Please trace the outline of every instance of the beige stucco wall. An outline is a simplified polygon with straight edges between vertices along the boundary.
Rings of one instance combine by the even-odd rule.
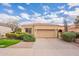
[[[57,26],[53,26],[47,25],[49,26],[45,25],[47,26],[43,25],[41,26],[37,25],[39,26],[35,26],[35,29],[57,29]]]
[[[21,26],[23,32],[25,32],[25,28],[32,28],[32,33],[30,34],[34,34],[34,30],[32,25],[27,25],[25,26]]]
[[[25,33],[25,28],[32,28],[32,33],[36,38],[39,34],[39,36],[44,35],[47,37],[47,36],[54,37],[55,36],[56,38],[57,34],[57,30],[63,27],[58,28],[58,26],[56,25],[52,26],[54,25],[24,25],[23,27],[22,25],[22,29]],[[45,30],[41,32],[40,30],[38,33],[38,29],[48,29],[53,31],[45,31]]]
[[[26,25],[22,26],[23,31],[25,32],[25,29],[23,28],[32,28],[32,33],[35,37],[40,36],[44,36],[42,35],[47,36],[54,37],[52,36],[56,37],[57,35],[57,33],[58,29],[62,29],[64,33],[64,26],[51,25],[43,24],[45,25],[41,24],[43,25],[36,24],[38,25]],[[79,28],[75,28],[75,26],[73,25],[69,26],[68,27],[68,31],[72,31],[79,32]],[[53,31],[46,31],[46,29],[51,30],[55,30]],[[43,31],[40,30],[44,29],[43,30]],[[38,31],[39,30],[41,31]],[[52,35],[52,33],[53,33],[53,34]]]

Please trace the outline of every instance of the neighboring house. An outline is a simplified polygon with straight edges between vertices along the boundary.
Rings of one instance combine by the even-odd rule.
[[[69,31],[78,32],[79,32],[79,27],[77,27],[74,25],[70,26],[68,28]]]
[[[11,29],[9,27],[1,26],[0,27],[0,34],[3,35],[6,33],[11,32]]]
[[[62,29],[63,31],[64,27],[63,26],[53,25],[45,23],[37,23],[33,24],[29,24],[23,25],[21,26],[23,31],[26,32],[27,32],[34,35],[36,37],[41,38],[45,37],[43,38],[52,38],[57,37],[57,33],[58,29]]]

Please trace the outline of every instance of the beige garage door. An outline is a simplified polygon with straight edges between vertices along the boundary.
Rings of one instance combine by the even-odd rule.
[[[38,29],[36,33],[36,36],[40,38],[45,38],[43,37],[47,38],[45,37],[50,38],[57,37],[56,34],[57,36],[56,31],[57,30],[49,29]]]

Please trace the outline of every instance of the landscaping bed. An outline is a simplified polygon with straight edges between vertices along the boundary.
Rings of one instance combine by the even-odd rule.
[[[20,42],[20,40],[10,39],[0,39],[0,48],[3,48],[16,44]]]
[[[21,28],[19,28],[14,32],[10,32],[5,34],[5,38],[1,37],[3,38],[0,38],[0,48],[3,48],[16,44],[15,46],[22,46],[23,48],[24,43],[21,44],[23,45],[19,44],[21,45],[17,44],[17,43],[21,42],[20,41],[25,42],[25,44],[26,45],[30,45],[28,46],[32,45],[33,41],[34,43],[36,39],[35,38],[33,35],[28,33],[24,32],[21,31]],[[28,44],[26,44],[27,43],[28,41]]]
[[[33,35],[26,32],[22,32],[20,28],[14,32],[6,33],[6,37],[12,39],[21,40],[27,42],[35,42],[36,39],[35,38]]]

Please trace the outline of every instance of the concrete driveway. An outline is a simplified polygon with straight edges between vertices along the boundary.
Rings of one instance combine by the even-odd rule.
[[[1,48],[0,51],[0,55],[3,55],[8,56],[6,55],[13,56],[79,56],[79,47],[78,47],[73,43],[64,42],[64,41],[54,38],[53,39],[51,38],[38,38],[36,42],[35,42],[31,48]]]

